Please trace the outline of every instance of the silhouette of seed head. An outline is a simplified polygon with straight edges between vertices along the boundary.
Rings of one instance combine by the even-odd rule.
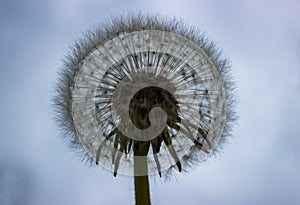
[[[236,89],[230,73],[230,64],[213,42],[196,29],[186,25],[181,20],[169,18],[158,15],[143,15],[139,13],[113,18],[87,33],[82,39],[77,42],[66,57],[59,73],[60,77],[56,86],[56,94],[53,99],[58,126],[62,129],[69,145],[76,152],[85,160],[100,165],[113,172],[116,177],[117,173],[128,175],[147,175],[156,173],[167,176],[174,167],[179,171],[186,170],[206,160],[212,155],[218,152],[231,134],[232,128],[237,118],[235,110],[236,98]],[[141,158],[147,158],[148,169],[138,173],[133,171],[133,161]]]

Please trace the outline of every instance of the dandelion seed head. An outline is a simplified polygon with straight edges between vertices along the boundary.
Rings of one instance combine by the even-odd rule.
[[[144,15],[140,13],[113,18],[88,33],[84,39],[76,43],[71,53],[67,57],[59,74],[60,78],[56,87],[57,93],[53,100],[58,124],[62,129],[71,147],[83,154],[87,161],[94,162],[115,173],[127,175],[142,175],[158,173],[169,173],[172,168],[185,171],[203,162],[216,152],[231,134],[233,125],[236,120],[235,106],[236,102],[235,84],[232,80],[230,72],[230,65],[213,43],[197,30],[187,26],[181,20],[171,19],[157,15]],[[133,161],[147,158],[148,170],[134,172]]]

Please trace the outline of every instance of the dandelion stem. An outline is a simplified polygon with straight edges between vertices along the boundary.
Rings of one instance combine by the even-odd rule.
[[[150,198],[149,182],[148,177],[148,167],[147,156],[149,148],[149,142],[141,142],[137,141],[135,142],[134,151],[134,177],[135,195],[136,205],[151,205]]]
[[[146,175],[144,176],[135,176],[134,180],[135,188],[135,195],[136,205],[151,205],[150,200],[149,185],[148,176]]]

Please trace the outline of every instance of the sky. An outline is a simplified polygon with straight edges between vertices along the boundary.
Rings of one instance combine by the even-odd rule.
[[[7,205],[97,205],[134,204],[134,195],[133,178],[126,176],[113,177],[111,172],[100,168],[88,168],[67,148],[53,119],[53,110],[51,110],[51,100],[60,65],[68,48],[89,29],[113,15],[128,11],[157,12],[165,15],[178,17],[202,31],[217,43],[231,62],[234,77],[237,82],[240,102],[237,108],[240,118],[234,130],[234,134],[220,155],[198,166],[188,173],[178,174],[167,183],[157,178],[151,180],[151,196],[153,204],[229,205],[300,204],[300,128],[299,123],[300,119],[300,2],[296,0],[277,1],[265,0],[240,1],[234,0],[223,1],[209,0],[153,0],[149,1],[93,0],[53,0],[49,1],[27,0],[0,0],[0,163],[0,204]]]

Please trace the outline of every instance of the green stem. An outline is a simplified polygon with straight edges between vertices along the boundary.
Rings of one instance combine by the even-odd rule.
[[[148,176],[135,176],[134,180],[135,188],[135,195],[136,205],[150,205],[150,198],[149,187]]]
[[[134,175],[135,195],[136,205],[151,205],[150,198],[149,182],[148,177],[148,170],[147,153],[146,149],[150,148],[145,147],[144,149],[134,149],[134,171],[135,177]]]

